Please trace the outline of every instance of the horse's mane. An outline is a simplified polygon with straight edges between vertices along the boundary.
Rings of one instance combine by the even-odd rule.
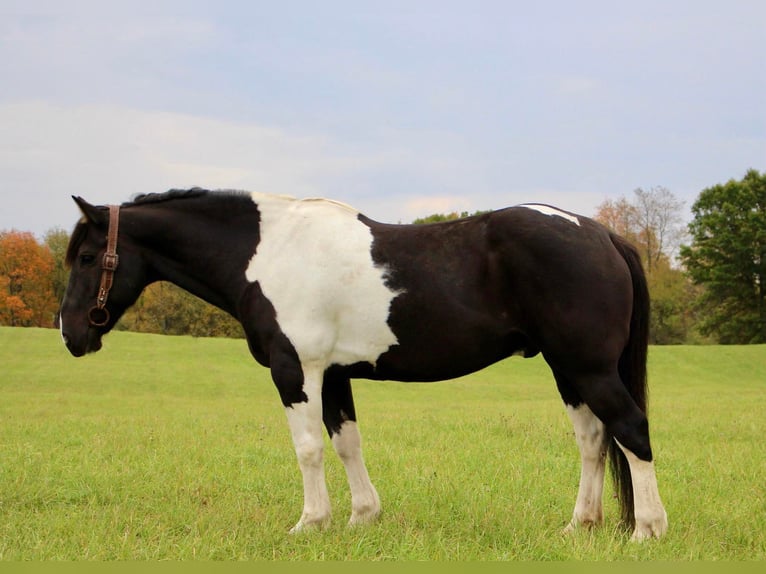
[[[189,189],[172,189],[162,193],[151,193],[139,194],[133,197],[131,201],[123,204],[123,206],[165,202],[180,199],[185,199],[201,197],[210,195],[223,196],[227,195],[232,196],[242,195],[246,192],[241,191],[231,190],[212,191],[198,187],[194,187]]]

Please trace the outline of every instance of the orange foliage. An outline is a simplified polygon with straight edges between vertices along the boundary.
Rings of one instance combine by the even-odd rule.
[[[27,326],[52,327],[58,304],[54,297],[51,278],[54,267],[54,258],[49,248],[38,243],[33,234],[27,232],[12,231],[0,233],[0,324],[14,326]]]

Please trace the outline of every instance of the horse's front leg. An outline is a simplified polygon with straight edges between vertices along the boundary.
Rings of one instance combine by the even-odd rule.
[[[331,515],[330,502],[325,480],[323,457],[322,400],[321,393],[324,367],[289,364],[285,365],[272,365],[272,376],[279,391],[284,405],[303,481],[304,493],[304,508],[300,519],[290,532],[295,533],[310,527],[320,527],[329,523]]]

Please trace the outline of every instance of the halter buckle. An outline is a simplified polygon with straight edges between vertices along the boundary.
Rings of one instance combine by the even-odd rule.
[[[108,253],[104,253],[102,261],[102,269],[108,271],[115,271],[118,265],[119,261],[119,256],[115,253],[110,253],[106,252]]]

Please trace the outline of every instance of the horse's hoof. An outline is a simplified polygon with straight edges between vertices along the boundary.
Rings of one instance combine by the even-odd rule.
[[[668,526],[667,514],[663,511],[662,515],[658,516],[656,519],[648,521],[637,522],[636,527],[631,537],[631,541],[640,542],[653,538],[659,539],[667,532]]]
[[[562,535],[571,535],[577,530],[583,529],[588,530],[592,530],[600,526],[602,522],[601,518],[592,520],[591,519],[579,520],[572,519],[566,527],[561,531]]]
[[[324,529],[330,522],[330,518],[307,520],[306,518],[302,517],[296,525],[289,530],[290,535]]]
[[[363,526],[371,524],[376,522],[379,518],[381,513],[380,509],[364,513],[354,513],[349,520],[348,525],[350,527]]]

